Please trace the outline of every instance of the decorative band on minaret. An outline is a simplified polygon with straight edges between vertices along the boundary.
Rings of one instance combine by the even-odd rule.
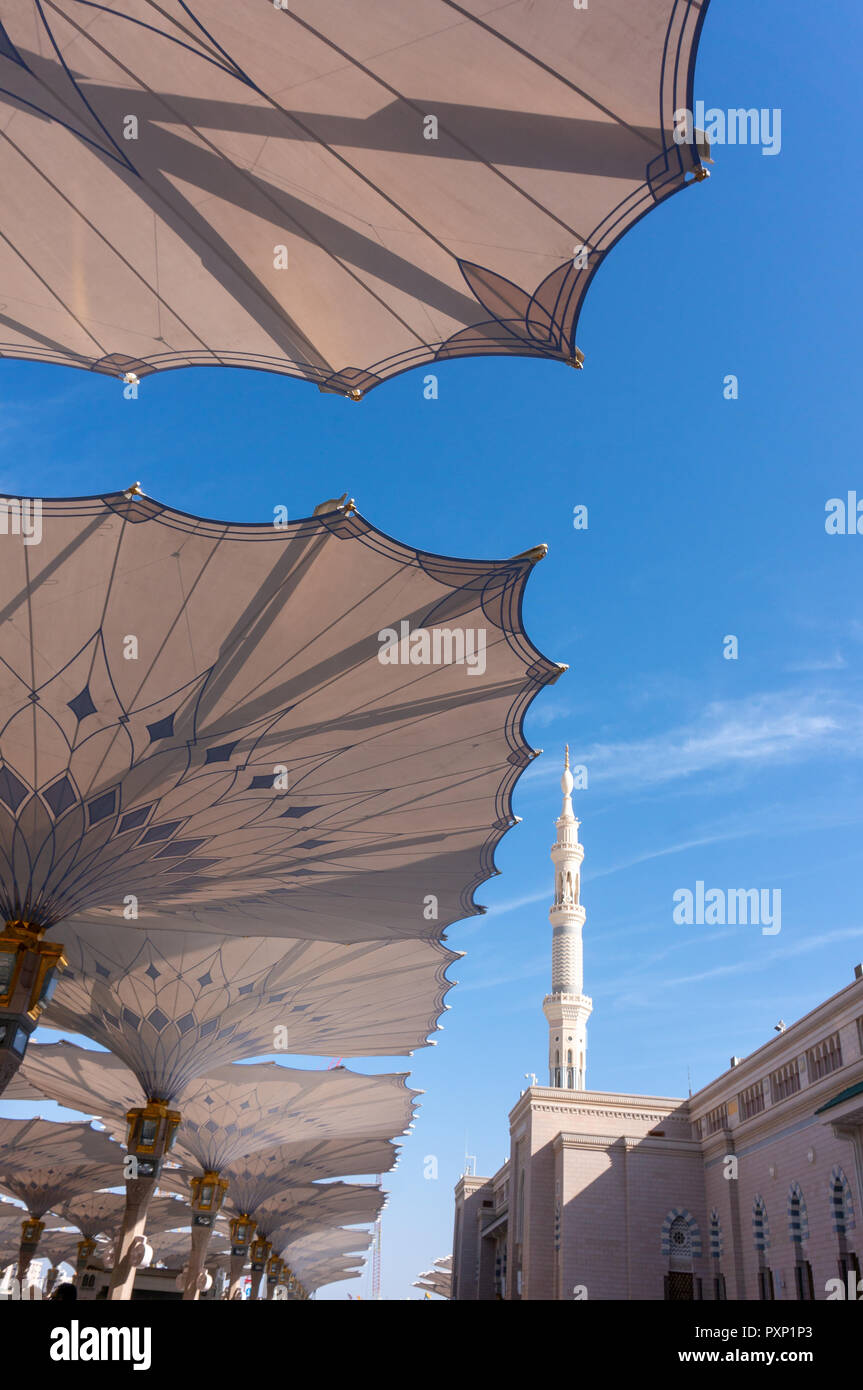
[[[580,875],[584,849],[578,839],[579,822],[573,811],[571,797],[574,782],[569,766],[569,749],[567,745],[564,771],[561,780],[563,803],[561,814],[556,822],[557,836],[550,853],[555,870],[554,898],[549,917],[553,929],[552,948],[552,991],[544,999],[543,1008],[549,1027],[549,1086],[570,1090],[584,1090],[586,1085],[586,1037],[587,1021],[592,1010],[592,1000],[583,993],[583,961],[582,932],[586,915],[580,901]]]

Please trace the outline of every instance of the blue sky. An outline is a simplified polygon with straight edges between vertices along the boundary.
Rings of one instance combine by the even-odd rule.
[[[136,402],[124,401],[118,383],[70,370],[10,362],[0,363],[0,492],[48,496],[114,491],[139,478],[148,494],[190,513],[260,522],[281,502],[296,518],[347,489],[371,522],[408,543],[454,555],[505,557],[545,540],[550,550],[529,583],[524,619],[534,643],[571,670],[533,704],[526,735],[547,752],[520,781],[514,809],[523,819],[497,852],[501,875],[477,894],[489,913],[450,930],[449,944],[466,952],[437,1044],[408,1059],[357,1062],[358,1070],[408,1069],[425,1094],[416,1127],[387,1186],[392,1194],[383,1225],[383,1296],[409,1298],[414,1277],[451,1248],[452,1190],[468,1152],[488,1174],[508,1156],[507,1115],[530,1071],[544,1080],[547,1032],[540,1005],[550,977],[550,860],[564,742],[589,770],[589,788],[575,795],[585,853],[585,988],[595,1001],[587,1051],[589,1087],[682,1096],[767,1040],[779,1016],[791,1021],[849,982],[863,949],[859,900],[863,657],[863,536],[827,536],[825,502],[863,488],[859,450],[857,261],[862,208],[856,171],[861,10],[850,0],[821,4],[713,0],[702,39],[695,94],[709,106],[782,108],[782,153],[770,158],[752,146],[716,147],[712,178],[655,209],[612,253],[592,284],[579,329],[586,370],[524,361],[469,360],[440,366],[438,401],[424,400],[421,370],[383,386],[358,406],[280,377],[202,369],[146,379]],[[700,880],[709,886],[781,889],[782,932],[674,924],[672,894]],[[588,531],[572,529],[574,505],[588,505]],[[723,399],[723,378],[739,377],[739,400]],[[322,1294],[368,1293],[367,1278]],[[739,659],[723,659],[725,635],[739,638]],[[426,1156],[437,1158],[438,1179],[423,1178]],[[34,1108],[6,1102],[0,1114],[32,1113]]]

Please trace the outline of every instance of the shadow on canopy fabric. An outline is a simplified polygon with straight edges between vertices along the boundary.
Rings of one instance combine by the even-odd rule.
[[[437,938],[454,919],[479,913],[472,892],[494,872],[494,848],[513,821],[510,799],[516,780],[534,756],[523,736],[522,720],[535,694],[564,670],[542,656],[524,634],[521,612],[524,587],[540,550],[505,561],[454,560],[417,551],[385,536],[348,506],[287,525],[235,525],[189,517],[144,498],[119,495],[41,503],[39,544],[10,550],[0,573],[0,914],[42,931],[77,913],[124,926],[146,911],[149,927],[337,941]]]
[[[296,376],[333,391],[358,394],[411,367],[458,355],[499,354],[545,357],[581,365],[574,334],[586,288],[611,247],[645,213],[703,173],[697,147],[674,143],[674,111],[691,108],[696,50],[709,0],[608,0],[580,9],[559,0],[365,0],[362,6],[331,0],[236,5],[236,0],[50,0],[3,0],[0,27],[0,183],[4,189],[0,353],[120,375],[193,365],[252,366]]]
[[[87,927],[77,921],[64,927],[64,949],[68,962],[44,1019],[44,1026],[87,1036],[123,1060],[154,1095],[232,1060],[272,1052],[275,1045],[298,1055],[336,1056],[399,1055],[424,1045],[444,1007],[444,996],[453,985],[444,972],[459,956],[435,940],[398,940],[349,944],[269,938],[238,938],[168,930],[169,921],[151,933],[109,923]]]
[[[0,1118],[0,1189],[24,1203],[31,1217],[38,1219],[61,1203],[79,1194],[117,1185],[122,1181],[124,1149],[85,1122],[57,1123],[37,1118],[21,1120]]]
[[[173,1160],[195,1165],[205,1172],[217,1172],[259,1150],[272,1149],[289,1141],[309,1146],[326,1138],[360,1138],[391,1139],[405,1132],[413,1117],[415,1091],[408,1089],[405,1074],[362,1075],[340,1067],[321,1070],[298,1070],[274,1062],[223,1065],[176,1088],[156,1074],[152,1091],[115,1056],[64,1042],[31,1046],[20,1071],[5,1094],[14,1098],[22,1078],[59,1105],[97,1116],[112,1137],[124,1144],[127,1131],[127,1111],[157,1096],[181,1108],[182,1118],[171,1152]]]
[[[391,1141],[360,1136],[322,1138],[284,1144],[277,1149],[259,1151],[235,1161],[226,1174],[239,1194],[238,1201],[248,1200],[260,1203],[289,1187],[306,1186],[317,1181],[339,1177],[381,1175],[395,1167],[399,1149]],[[189,1198],[189,1180],[198,1170],[190,1168],[163,1169],[160,1181],[162,1188]]]

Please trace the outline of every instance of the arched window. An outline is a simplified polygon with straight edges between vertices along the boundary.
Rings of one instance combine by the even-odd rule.
[[[667,1300],[678,1301],[688,1301],[701,1297],[701,1281],[695,1278],[693,1260],[701,1255],[701,1239],[697,1224],[687,1210],[675,1208],[666,1216],[662,1229],[662,1252],[668,1263],[668,1270],[664,1282],[664,1295]]]
[[[795,1265],[795,1283],[797,1299],[803,1301],[814,1301],[814,1285],[811,1265],[805,1257],[803,1245],[809,1238],[808,1218],[805,1200],[798,1183],[794,1182],[789,1189],[788,1206],[789,1235],[794,1253]]]
[[[829,1186],[829,1197],[833,1231],[837,1238],[840,1276],[847,1287],[849,1272],[854,1276],[855,1288],[860,1277],[860,1266],[858,1256],[849,1246],[848,1235],[855,1227],[855,1220],[853,1200],[847,1178],[842,1168],[837,1166],[832,1169]]]
[[[757,1193],[753,1201],[752,1224],[754,1242],[758,1264],[758,1278],[759,1300],[774,1301],[775,1295],[772,1272],[767,1261],[767,1251],[770,1245],[768,1217],[765,1204],[762,1197]]]

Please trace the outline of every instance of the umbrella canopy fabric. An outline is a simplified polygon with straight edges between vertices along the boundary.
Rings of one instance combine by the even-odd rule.
[[[317,1178],[384,1172],[387,1168],[370,1166],[370,1159],[386,1157],[380,1141],[360,1136],[309,1141],[305,1144],[288,1144],[272,1149],[258,1151],[234,1162],[221,1172],[229,1181],[226,1203],[236,1215],[253,1215],[264,1207],[276,1211],[283,1198],[290,1208],[295,1202],[296,1192],[310,1197],[322,1191],[333,1193],[355,1190],[344,1183],[318,1182]],[[163,1188],[185,1194],[188,1189],[189,1172],[165,1170],[160,1179]]]
[[[162,1264],[170,1268],[180,1268],[188,1262],[190,1250],[191,1227],[181,1230],[165,1232],[148,1233],[147,1239],[154,1249],[153,1265]],[[211,1263],[230,1252],[230,1244],[218,1232],[213,1232],[209,1239],[206,1263]]]
[[[608,0],[580,8],[555,0],[368,0],[360,7],[328,0],[238,6],[234,0],[127,0],[120,9],[86,0],[4,0],[0,30],[0,181],[4,190],[4,234],[0,247],[0,353],[120,374],[194,365],[228,364],[284,372],[339,392],[362,391],[410,367],[449,357],[492,353],[574,360],[577,315],[593,274],[626,229],[702,170],[697,147],[674,140],[674,111],[691,107],[696,49],[709,0]]]
[[[444,972],[458,956],[436,941],[402,940],[350,944],[217,935],[168,929],[167,921],[150,932],[128,926],[70,924],[63,927],[68,968],[60,977],[44,1024],[91,1038],[121,1058],[151,1092],[161,1083],[173,1088],[201,1072],[237,1059],[281,1050],[325,1056],[398,1055],[422,1046],[444,1007],[444,997],[451,985]],[[5,1094],[18,1097],[13,1085]]]
[[[340,1177],[384,1174],[395,1166],[398,1150],[391,1140],[348,1135],[329,1138],[313,1138],[281,1145],[277,1148],[258,1151],[233,1162],[224,1172],[241,1200],[262,1201],[281,1192],[285,1187],[306,1186],[320,1180]],[[191,1167],[164,1171],[160,1180],[163,1187],[188,1196],[189,1178],[195,1174]]]
[[[0,1123],[0,1189],[24,1203],[33,1218],[38,1219],[64,1201],[78,1194],[118,1185],[122,1180],[124,1149],[85,1122],[55,1123],[38,1118],[23,1120],[1,1118]]]
[[[437,1259],[434,1263],[432,1269],[422,1272],[414,1283],[415,1287],[447,1299],[451,1298],[452,1288],[452,1255]]]
[[[522,735],[522,719],[534,695],[562,670],[541,656],[523,633],[520,602],[536,555],[501,562],[459,561],[426,555],[389,539],[347,507],[284,527],[209,522],[121,495],[42,503],[40,544],[10,549],[0,573],[0,747],[0,912],[46,929],[76,914],[118,923],[347,942],[438,936],[445,925],[477,909],[472,891],[493,872],[493,849],[511,824],[512,786],[533,755]]]
[[[30,1264],[32,1278],[33,1266],[43,1263],[49,1267],[66,1263],[74,1270],[78,1237],[76,1232],[46,1231],[40,1239],[36,1254]],[[17,1234],[11,1232],[0,1235],[0,1266],[19,1260],[20,1248],[20,1225]]]
[[[254,1217],[258,1224],[257,1235],[273,1240],[274,1248],[280,1248],[299,1236],[313,1230],[348,1224],[364,1224],[375,1220],[384,1204],[385,1196],[378,1187],[367,1184],[350,1184],[339,1181],[322,1183],[292,1184],[285,1178],[275,1192],[261,1185],[243,1184],[234,1168],[224,1173],[231,1180],[224,1204],[236,1215]]]
[[[115,1237],[122,1221],[126,1204],[126,1194],[115,1192],[97,1192],[90,1195],[80,1195],[62,1204],[58,1209],[57,1215],[76,1227],[83,1237],[95,1240],[98,1236]],[[173,1230],[188,1223],[188,1209],[186,1204],[174,1197],[163,1196],[150,1202],[147,1212],[147,1227],[149,1236],[158,1231]]]
[[[115,1056],[63,1043],[30,1046],[19,1074],[52,1100],[81,1112],[97,1114],[117,1140],[125,1139],[127,1111],[154,1097],[180,1106],[182,1118],[171,1152],[173,1158],[213,1172],[227,1169],[233,1160],[278,1145],[291,1137],[308,1144],[328,1138],[346,1136],[389,1138],[404,1131],[412,1118],[414,1094],[401,1074],[365,1076],[341,1068],[309,1071],[293,1069],[273,1062],[221,1067],[193,1080],[175,1094],[159,1089],[148,1096],[137,1077]]]

